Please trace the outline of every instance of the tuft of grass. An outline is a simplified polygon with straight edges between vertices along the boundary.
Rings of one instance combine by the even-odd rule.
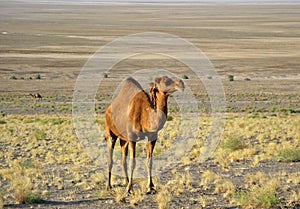
[[[280,149],[277,154],[278,160],[282,162],[300,162],[300,149],[298,148],[283,148],[285,149]]]
[[[189,77],[188,76],[184,74],[184,75],[181,76],[182,79],[189,79]]]
[[[34,160],[30,159],[26,160],[22,162],[19,162],[19,166],[22,168],[26,168],[24,169],[30,168],[34,168],[35,167],[35,163]]]
[[[17,77],[14,75],[12,75],[12,77],[11,75],[9,79],[12,80],[17,80]]]
[[[26,204],[36,204],[43,203],[44,201],[42,197],[38,194],[33,192],[29,192],[25,197],[24,202]]]
[[[33,135],[34,135],[34,137],[38,140],[45,140],[46,138],[46,133],[42,130],[36,130]]]
[[[126,201],[125,196],[126,198],[126,192],[123,192],[125,191],[121,188],[116,188],[115,193],[116,191],[116,194],[115,199],[117,203],[125,203]]]
[[[223,179],[219,180],[218,180],[215,185],[215,193],[222,193],[224,197],[228,197],[232,195],[235,191],[235,187],[233,183],[229,180]]]
[[[41,203],[43,200],[40,195],[39,195],[35,192],[33,192],[32,188],[32,184],[30,179],[28,176],[20,175],[16,176],[11,180],[11,184],[14,190],[14,196],[18,204],[24,204]]]
[[[41,79],[41,75],[39,73],[35,75],[35,79],[40,80]]]
[[[0,120],[0,124],[6,124],[7,122],[3,120]]]
[[[229,81],[234,81],[234,76],[232,75],[228,75],[227,77]]]
[[[205,171],[202,175],[200,185],[204,187],[205,190],[207,190],[211,185],[212,184],[220,180],[221,178],[221,176],[212,171],[209,170]]]
[[[242,207],[263,208],[270,208],[275,206],[279,203],[279,199],[276,195],[276,190],[270,187],[266,186],[260,186],[256,185],[249,191],[243,191],[237,192],[233,194],[233,197],[237,203],[241,205]]]
[[[132,206],[136,206],[142,202],[144,200],[145,196],[141,189],[137,189],[139,190],[134,191],[134,193],[130,198],[130,203]]]
[[[244,142],[241,138],[234,136],[233,137],[229,137],[224,140],[221,144],[221,148],[232,151],[241,150],[239,149],[244,149],[246,147]]]
[[[94,174],[91,176],[92,182],[94,185],[101,185],[105,183],[106,179],[105,175],[102,173],[96,173],[98,174]]]
[[[158,207],[160,209],[165,209],[169,208],[170,203],[172,200],[172,196],[169,189],[166,186],[162,188],[161,189],[158,193],[155,199],[156,203],[157,201]]]
[[[300,191],[297,192],[292,190],[293,191],[288,192],[290,193],[288,196],[287,200],[287,204],[288,206],[292,206],[296,208],[295,206],[298,205],[300,205]]]

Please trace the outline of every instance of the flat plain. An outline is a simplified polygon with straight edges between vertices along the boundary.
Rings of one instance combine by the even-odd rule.
[[[300,208],[300,104],[300,4],[256,5],[218,4],[214,5],[162,4],[32,3],[17,1],[0,1],[0,16],[0,112],[0,207],[13,208],[28,208],[32,207],[53,208],[187,208]],[[175,35],[188,41],[201,50],[212,63],[222,82],[227,103],[225,128],[218,150],[205,162],[199,162],[198,158],[205,140],[210,131],[211,113],[207,91],[184,63],[166,56],[137,56],[124,59],[106,73],[96,95],[95,111],[100,133],[104,135],[104,112],[123,78],[139,70],[150,68],[165,69],[181,77],[199,102],[200,117],[199,132],[195,139],[196,143],[175,167],[156,176],[157,194],[144,195],[146,180],[142,178],[135,180],[135,194],[123,197],[124,189],[119,176],[114,176],[113,191],[105,191],[106,170],[101,166],[95,166],[77,138],[72,119],[72,100],[77,78],[84,66],[97,50],[120,37],[147,32],[157,32]],[[169,120],[160,135],[156,151],[156,156],[168,149],[179,134],[177,127],[181,122],[180,113],[175,104],[171,103]],[[38,92],[43,96],[42,100],[32,98],[29,94]],[[140,143],[138,155],[143,156],[144,143]],[[105,143],[101,137],[98,143]],[[233,81],[228,80],[232,74]]]

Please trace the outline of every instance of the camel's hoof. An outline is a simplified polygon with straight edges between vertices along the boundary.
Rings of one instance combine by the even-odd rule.
[[[113,188],[112,187],[111,185],[107,185],[106,188],[107,191],[109,191]]]
[[[128,195],[130,195],[134,193],[133,189],[130,187],[129,189],[127,186],[126,191]]]
[[[156,192],[157,191],[153,188],[149,188],[146,193],[147,195],[150,194],[155,194]]]

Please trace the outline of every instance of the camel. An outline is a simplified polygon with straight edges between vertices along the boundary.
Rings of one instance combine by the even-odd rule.
[[[116,141],[119,137],[122,155],[121,164],[125,177],[124,182],[126,187],[126,191],[130,193],[132,189],[134,168],[136,163],[135,158],[136,142],[147,138],[147,162],[146,162],[148,177],[147,190],[147,194],[155,193],[155,188],[152,179],[152,156],[156,141],[157,141],[158,131],[162,129],[166,121],[168,112],[167,103],[168,97],[177,90],[184,91],[184,84],[182,80],[177,78],[170,78],[166,76],[161,77],[155,77],[153,82],[150,83],[150,89],[151,97],[145,92],[137,81],[130,77],[126,79],[119,93],[106,111],[106,133],[105,138],[108,148],[108,178],[106,188],[111,190],[111,172],[113,164],[113,152]],[[128,179],[127,166],[127,161],[128,149],[129,147],[130,159],[130,175]]]
[[[29,95],[33,97],[33,98],[37,98],[41,100],[42,98],[42,96],[38,93],[33,93],[35,94],[30,93]]]

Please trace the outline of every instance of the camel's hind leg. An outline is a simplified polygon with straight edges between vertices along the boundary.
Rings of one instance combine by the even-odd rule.
[[[127,164],[128,148],[128,142],[124,140],[120,139],[120,144],[122,152],[122,156],[121,165],[123,169],[124,175],[124,182],[125,186],[127,186],[129,182],[127,168]]]
[[[133,175],[134,169],[136,165],[136,158],[135,160],[136,152],[135,154],[136,146],[136,141],[129,141],[128,143],[130,155],[130,175],[129,182],[126,189],[129,194],[132,190],[133,179]]]
[[[154,185],[152,179],[152,158],[153,152],[157,138],[157,134],[152,134],[154,135],[149,136],[147,144],[147,161],[146,166],[147,164],[148,178],[148,186],[147,184],[148,189],[147,190],[147,194],[151,194],[156,192],[154,188]]]
[[[117,138],[117,136],[110,131],[106,133],[105,139],[107,143],[108,149],[108,178],[107,182],[106,189],[110,189],[112,188],[111,183],[111,172],[113,164],[113,152],[114,148]]]

